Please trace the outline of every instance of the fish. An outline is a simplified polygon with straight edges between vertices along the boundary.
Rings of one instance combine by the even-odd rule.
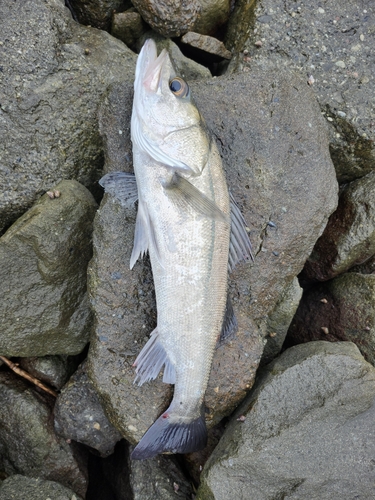
[[[133,250],[130,259],[130,269],[148,251],[151,263],[157,305],[157,326],[134,362],[136,374],[135,383],[141,385],[157,378],[164,367],[163,382],[175,385],[173,398],[169,406],[149,428],[131,454],[131,459],[147,459],[161,453],[188,453],[205,448],[207,440],[207,432],[204,416],[204,399],[217,342],[233,334],[237,325],[233,310],[227,295],[228,274],[240,261],[252,258],[250,242],[244,218],[229,192],[221,159],[216,143],[194,101],[188,84],[175,70],[169,55],[164,48],[158,56],[155,42],[149,38],[141,49],[136,63],[131,129],[134,175],[126,172],[110,172],[99,181],[105,190],[127,207],[138,201]]]

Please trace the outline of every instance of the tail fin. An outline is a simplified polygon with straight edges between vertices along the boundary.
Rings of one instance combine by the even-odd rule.
[[[151,458],[160,453],[188,453],[199,450],[205,447],[207,443],[207,431],[204,418],[200,417],[190,422],[186,423],[186,418],[178,420],[174,416],[172,422],[168,410],[161,415],[147,431],[131,454],[131,459],[139,460]]]

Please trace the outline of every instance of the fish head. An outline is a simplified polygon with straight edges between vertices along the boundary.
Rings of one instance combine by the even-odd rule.
[[[133,144],[143,151],[149,154],[154,160],[172,168],[179,170],[188,175],[198,175],[207,163],[210,142],[205,123],[193,101],[188,84],[177,74],[167,51],[164,48],[158,56],[155,42],[149,38],[144,44],[137,60],[134,88],[134,97],[131,130]]]

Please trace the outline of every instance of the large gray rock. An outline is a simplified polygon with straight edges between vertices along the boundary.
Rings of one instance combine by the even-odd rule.
[[[97,109],[103,93],[110,84],[117,81],[134,81],[135,55],[121,42],[102,31],[84,27],[73,21],[63,0],[26,0],[17,5],[11,0],[1,0],[0,5],[0,28],[2,44],[2,53],[0,79],[0,134],[2,138],[0,146],[0,231],[16,220],[41,194],[63,178],[77,180],[88,187],[101,176],[97,171],[102,168],[102,145],[97,126]]]
[[[21,474],[36,478],[41,478],[58,482],[84,497],[87,486],[87,472],[84,457],[75,450],[63,439],[56,436],[53,429],[52,418],[51,401],[30,388],[29,384],[20,379],[17,379],[8,373],[0,373],[0,468],[8,474]]]
[[[87,376],[85,368],[85,363],[83,363],[74,374],[58,396],[54,409],[54,425],[57,434],[68,440],[73,440],[84,444],[98,451],[101,456],[105,457],[113,453],[115,445],[121,438],[120,434],[109,422],[102,408],[92,385]]]
[[[280,498],[291,500],[325,500],[340,499],[345,500],[373,498],[373,458],[375,451],[375,432],[373,423],[375,415],[375,369],[363,359],[355,345],[351,343],[312,342],[289,349],[269,365],[250,395],[235,414],[220,442],[205,465],[197,498],[201,500],[225,500],[229,498],[266,500]]]
[[[205,401],[207,422],[211,426],[233,411],[252,385],[262,352],[267,331],[267,319],[288,293],[296,276],[301,270],[337,201],[337,183],[329,154],[325,126],[314,97],[304,82],[293,74],[260,70],[246,76],[239,75],[191,84],[192,92],[204,117],[218,142],[224,161],[229,186],[243,212],[251,232],[255,258],[255,265],[240,265],[230,278],[230,293],[239,324],[238,334],[216,350]],[[155,326],[156,313],[152,277],[148,259],[138,263],[130,272],[129,262],[134,236],[135,208],[125,209],[114,200],[105,196],[94,223],[94,256],[90,266],[89,291],[96,319],[96,330],[90,345],[88,372],[110,420],[130,442],[135,443],[167,405],[171,395],[171,388],[158,380],[140,388],[133,385],[134,374],[133,361]],[[127,91],[120,92],[118,85],[107,99],[108,107],[100,112],[105,124],[108,166],[116,170],[130,170],[130,162],[121,165],[121,159],[129,156],[130,144],[118,134],[130,113],[130,103],[126,99],[121,107],[115,105]]]
[[[6,479],[2,484],[0,482],[0,500],[54,500],[82,500],[82,498],[76,494],[70,489],[56,482],[35,478],[28,477],[17,474]]]
[[[256,65],[295,69],[300,72],[315,92],[323,114],[329,124],[330,134],[330,150],[340,183],[349,181],[362,176],[375,169],[374,129],[375,111],[374,103],[375,85],[372,56],[375,50],[375,34],[373,28],[375,12],[374,2],[370,0],[355,2],[348,0],[341,0],[338,6],[337,0],[327,0],[323,2],[316,0],[308,0],[303,2],[271,0],[257,2],[251,21],[251,30],[248,21],[244,21],[251,10],[248,2],[240,2],[241,7],[236,14],[237,23],[231,23],[231,33],[226,37],[232,41],[226,44],[228,48],[236,47],[236,54],[231,64],[231,69],[248,71]],[[249,38],[244,45],[243,41],[247,30]],[[246,53],[240,53],[241,47],[239,41]]]
[[[0,354],[6,356],[43,356],[49,354],[76,354],[82,351],[89,339],[91,323],[91,316],[86,294],[86,268],[91,255],[92,222],[97,206],[92,194],[83,186],[75,181],[62,181],[53,188],[60,193],[59,197],[52,199],[46,194],[27,212],[13,224],[0,239],[0,316],[2,320],[2,333],[0,339]]]
[[[311,288],[305,293],[290,327],[287,338],[294,343],[308,342],[313,340],[350,341],[355,343],[367,361],[375,365],[375,274],[368,275],[350,272],[342,275],[326,283]]]
[[[339,204],[337,209],[330,218],[324,232],[317,242],[311,255],[307,261],[301,276],[304,281],[311,282],[328,280],[346,271],[357,264],[361,264],[375,255],[375,170],[362,178],[352,182],[346,187],[340,195]]]

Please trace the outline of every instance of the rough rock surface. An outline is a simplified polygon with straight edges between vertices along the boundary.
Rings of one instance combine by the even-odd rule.
[[[357,264],[361,264],[375,255],[375,170],[364,177],[353,182],[346,186],[340,196],[338,208],[330,218],[324,232],[317,242],[311,255],[307,261],[300,278],[305,282],[324,281],[330,279],[346,271]]]
[[[145,32],[149,30],[148,26],[144,22],[139,13],[132,9],[130,9],[124,12],[114,13],[113,18],[111,32],[113,36],[121,40],[129,47],[133,50],[137,41],[143,34]]]
[[[198,500],[225,500],[229,498],[266,500],[280,498],[291,500],[367,499],[373,497],[373,458],[375,451],[375,432],[373,424],[375,413],[375,369],[363,359],[355,345],[347,342],[341,343],[314,342],[294,347],[286,351],[274,362],[269,365],[245,402],[235,414],[224,435],[205,467],[201,477],[202,482],[197,495]],[[245,417],[244,421],[237,420],[241,415]]]
[[[100,177],[98,170],[102,168],[102,145],[97,126],[97,108],[102,95],[110,83],[117,81],[134,81],[135,55],[122,43],[105,32],[82,26],[73,21],[62,0],[26,0],[18,4],[10,0],[1,0],[0,5],[1,58],[0,85],[0,128],[2,140],[0,146],[0,175],[2,188],[0,192],[0,231],[16,220],[41,194],[63,178],[77,180],[88,187]]]
[[[56,482],[35,478],[28,477],[17,474],[8,478],[0,484],[0,500],[54,500],[82,500],[82,497],[79,496],[70,489]]]
[[[27,212],[13,224],[0,239],[0,316],[2,320],[2,332],[0,340],[0,354],[6,356],[43,356],[49,354],[76,354],[82,351],[89,338],[91,322],[91,315],[87,299],[86,286],[86,271],[88,262],[92,254],[91,242],[92,224],[97,205],[91,193],[83,186],[75,181],[62,181],[52,189],[60,193],[60,197],[52,199],[46,194]]]
[[[294,318],[288,333],[288,341],[295,343],[307,342],[312,340],[345,341],[351,341],[355,343],[367,361],[375,365],[375,275],[371,274],[368,275],[350,272],[342,275],[326,283],[311,288],[305,293]]]
[[[130,6],[131,4],[130,0],[69,0],[73,13],[79,23],[101,29],[108,30],[110,26],[113,13],[121,11]]]
[[[66,439],[70,439],[84,444],[98,451],[104,457],[113,453],[115,445],[121,438],[120,434],[109,422],[103,411],[95,391],[87,376],[84,362],[74,374],[58,396],[54,409],[54,423],[56,433]]]
[[[228,0],[199,0],[201,6],[200,15],[192,27],[192,31],[206,35],[213,35],[217,29],[224,24],[229,18],[231,2]]]
[[[261,365],[267,364],[270,362],[280,353],[291,322],[295,314],[301,299],[303,290],[299,285],[298,279],[294,278],[288,287],[286,287],[285,292],[281,299],[269,316],[267,322],[267,335],[264,350],[261,361]]]
[[[35,391],[24,381],[4,372],[0,374],[0,470],[4,470],[8,474],[19,474],[56,481],[84,497],[87,485],[87,475],[82,457],[63,439],[56,436],[53,429],[51,413],[51,401]]]
[[[155,458],[143,461],[131,461],[131,474],[130,479],[134,500],[140,500],[156,498],[161,500],[188,499],[192,498],[192,487],[183,475],[177,464],[171,458],[164,456],[160,456]]]
[[[164,36],[171,37],[176,37],[189,31],[194,25],[200,14],[201,6],[199,0],[180,1],[172,0],[133,0],[133,4],[140,13],[145,21],[156,31]]]
[[[208,82],[192,82],[192,92],[203,116],[216,137],[224,159],[229,186],[250,226],[256,264],[239,266],[230,279],[230,293],[239,324],[237,335],[216,350],[206,398],[206,417],[210,427],[234,410],[252,385],[267,333],[266,318],[282,300],[309,255],[329,216],[336,206],[337,186],[334,169],[330,161],[323,120],[313,96],[307,85],[292,74],[259,71],[253,74],[232,76],[227,79],[214,79]],[[96,331],[90,346],[88,371],[110,420],[131,443],[136,442],[166,406],[171,396],[171,388],[157,380],[140,388],[133,385],[134,373],[132,363],[155,326],[156,314],[151,270],[147,259],[129,271],[129,259],[133,243],[135,210],[122,208],[116,201],[105,197],[95,220],[94,241],[94,256],[90,268],[89,289],[96,320]],[[129,153],[126,141],[118,140],[118,125],[129,112],[125,105],[115,108],[116,97],[109,97],[109,110],[102,110],[101,119],[105,119],[107,137],[114,136],[115,141],[105,140],[106,144],[115,148],[106,152],[110,165],[122,170],[130,168],[127,162],[122,169],[119,159]]]
[[[51,356],[24,358],[19,359],[20,367],[36,378],[57,389],[61,389],[62,387],[67,381],[76,368],[76,364],[72,358],[67,356],[59,356],[49,355]]]
[[[219,58],[231,59],[232,55],[230,51],[226,49],[223,43],[217,39],[210,36],[200,34],[190,31],[181,38],[181,42],[203,52]]]
[[[232,68],[248,70],[257,64],[275,67],[295,69],[301,72],[304,79],[310,83],[315,92],[321,108],[330,126],[330,150],[340,183],[349,181],[362,176],[375,169],[375,151],[374,147],[375,123],[374,99],[375,91],[375,81],[373,73],[373,54],[375,50],[375,34],[373,28],[375,20],[375,6],[373,0],[364,0],[360,2],[327,0],[323,2],[312,0],[301,2],[290,0],[283,2],[276,0],[265,0],[257,3],[251,31],[248,24],[243,28],[249,30],[249,39],[243,47],[247,53],[238,53],[232,62]],[[238,15],[238,23],[232,23],[232,31],[236,33],[241,30],[241,16]],[[243,2],[241,13],[244,18],[249,9],[249,2]]]

